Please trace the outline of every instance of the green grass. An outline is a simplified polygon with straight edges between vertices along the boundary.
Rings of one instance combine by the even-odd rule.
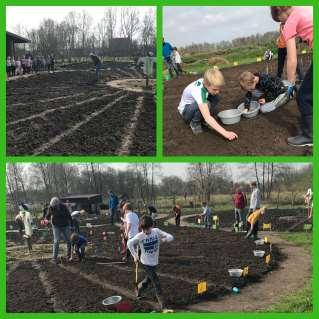
[[[286,296],[278,303],[274,305],[267,310],[267,312],[300,312],[298,313],[307,312],[312,312],[313,310],[312,299],[312,291],[311,282],[307,283],[305,287],[299,290],[298,291]]]
[[[266,311],[270,312],[312,312],[313,308],[312,301],[312,289],[311,282],[308,282],[305,287],[294,292],[282,298],[279,302],[272,306]],[[297,233],[284,233],[280,234],[281,238],[290,242],[294,243],[295,245],[304,247],[306,250],[311,251],[312,243],[312,232],[299,232]]]
[[[301,246],[310,251],[312,247],[312,232],[295,232],[293,233],[284,233],[280,234],[280,237],[283,239],[293,243],[298,246]]]

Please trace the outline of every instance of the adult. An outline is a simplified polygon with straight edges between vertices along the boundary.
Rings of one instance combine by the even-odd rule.
[[[235,223],[238,224],[242,222],[243,222],[243,217],[242,215],[245,208],[247,204],[247,199],[245,193],[244,194],[240,188],[238,188],[235,193],[233,197],[234,209],[235,219]]]
[[[98,82],[100,78],[100,73],[102,65],[101,61],[98,56],[94,53],[92,51],[89,56],[94,64],[96,73],[96,82]]]
[[[276,41],[277,49],[277,54],[278,58],[277,65],[277,77],[281,78],[282,76],[283,71],[287,54],[287,50],[285,38],[284,39],[283,33],[284,23],[280,23],[279,34],[279,36]],[[301,81],[303,80],[303,76],[302,71],[300,67],[300,65],[297,60],[297,64],[296,71],[298,75],[299,80]]]
[[[283,35],[286,42],[287,52],[287,79],[289,82],[288,92],[291,96],[296,90],[295,81],[296,83],[297,55],[297,38],[300,38],[308,44],[309,48],[312,48],[313,40],[313,13],[311,8],[298,6],[271,6],[271,14],[274,21],[284,23],[283,31]],[[301,133],[295,136],[287,138],[288,144],[294,146],[313,146],[312,138],[313,130],[312,126],[313,98],[313,66],[312,62],[306,73],[302,83],[297,93],[297,102],[300,114],[301,114]]]
[[[250,204],[248,213],[246,217],[246,223],[247,221],[249,216],[255,211],[260,208],[261,204],[261,193],[257,185],[257,182],[253,181],[250,185],[251,191],[250,200]]]
[[[173,77],[173,69],[178,77],[179,74],[177,67],[174,64],[172,58],[173,48],[171,44],[167,42],[166,43],[163,37],[163,45],[162,52],[164,60],[164,64],[165,64],[168,70],[171,77]]]
[[[181,213],[181,209],[180,205],[175,204],[172,210],[172,211],[175,217],[175,224],[176,226],[180,226]]]
[[[76,210],[71,213],[72,222],[72,226],[71,231],[75,233],[80,234],[80,229],[81,215],[85,214],[85,210],[79,210],[81,211]]]
[[[69,260],[71,257],[71,249],[70,232],[72,224],[72,219],[69,210],[66,205],[62,202],[57,197],[53,197],[50,202],[50,204],[46,218],[51,221],[54,239],[53,248],[53,256],[52,261],[54,264],[58,264],[59,242],[60,244],[61,235],[63,236],[65,241],[67,244],[67,256]]]
[[[29,253],[33,252],[32,251],[32,237],[33,233],[32,224],[32,216],[27,205],[23,203],[22,202],[19,206],[20,211],[19,214],[24,226],[24,233],[23,237],[25,238],[27,245]]]
[[[201,215],[204,219],[205,228],[208,229],[212,228],[211,227],[212,221],[212,211],[209,207],[207,202],[203,202],[202,204],[203,212]]]
[[[113,192],[114,191],[109,191],[109,197],[108,201],[110,214],[111,218],[111,224],[114,225],[114,218],[115,216],[118,220],[117,212],[117,208],[118,204],[119,203],[118,198]]]
[[[132,203],[128,202],[126,203],[125,203],[123,207],[124,213],[124,232],[125,240],[126,252],[126,256],[122,258],[124,259],[122,260],[127,261],[130,255],[130,251],[127,248],[127,241],[131,239],[136,236],[139,232],[139,219],[138,215],[134,212],[133,213],[133,208]]]

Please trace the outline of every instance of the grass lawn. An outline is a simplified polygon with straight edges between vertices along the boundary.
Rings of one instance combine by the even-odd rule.
[[[267,310],[270,312],[313,312],[312,297],[312,289],[311,282],[308,282],[305,287],[291,294],[286,296],[278,303],[274,305]],[[284,233],[280,235],[282,238],[295,244],[303,247],[309,251],[311,251],[312,245],[312,232],[301,232],[297,233]]]

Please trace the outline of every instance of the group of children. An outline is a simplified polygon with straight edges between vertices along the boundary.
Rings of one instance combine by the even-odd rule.
[[[53,55],[49,55],[46,59],[44,56],[36,56],[34,59],[30,53],[18,58],[8,56],[6,62],[6,67],[7,77],[9,77],[39,72],[44,71],[53,72],[54,68],[55,60]]]
[[[297,63],[296,37],[306,42],[312,48],[313,30],[313,25],[311,12],[301,7],[271,7],[271,14],[274,20],[281,23],[280,28],[280,36],[277,42],[278,46],[278,68],[277,75],[271,75],[266,73],[260,72],[253,73],[248,71],[243,72],[239,78],[240,87],[246,92],[245,101],[245,105],[249,110],[250,104],[253,100],[259,103],[261,112],[265,113],[270,112],[276,109],[289,101],[292,97],[297,96],[297,102],[301,116],[301,133],[293,137],[287,139],[288,144],[295,146],[312,146],[312,109],[313,105],[312,88],[312,63],[304,77]],[[202,125],[204,124],[216,131],[221,135],[228,140],[235,140],[239,136],[234,132],[225,130],[218,122],[217,117],[217,107],[219,99],[219,94],[225,83],[222,72],[217,67],[206,69],[203,77],[191,83],[184,90],[178,108],[179,113],[183,119],[191,128],[194,134],[198,134],[202,132]],[[163,42],[163,49],[164,62],[169,70],[172,69],[170,55],[171,47],[167,42]],[[284,83],[281,79],[286,56],[288,57],[287,64],[287,79]],[[296,71],[299,75],[299,80],[303,80],[299,89],[296,87]]]

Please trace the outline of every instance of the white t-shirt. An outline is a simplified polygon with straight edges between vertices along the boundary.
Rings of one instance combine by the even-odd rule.
[[[199,105],[207,102],[207,98],[209,93],[208,91],[204,86],[203,82],[203,78],[201,78],[191,83],[184,89],[179,106],[178,107],[178,111],[182,114],[186,105],[188,104],[192,104],[196,102]]]
[[[180,54],[176,51],[174,51],[173,58],[174,58],[174,62],[177,64],[181,64],[182,62]]]
[[[141,262],[143,265],[154,266],[158,265],[159,255],[160,242],[169,242],[174,239],[172,235],[165,232],[157,228],[152,228],[150,234],[146,234],[143,232],[138,233],[136,236],[128,241],[127,246],[133,256],[137,257],[138,255],[136,250],[136,246],[139,245],[141,252]]]
[[[133,238],[137,233],[138,235],[139,229],[139,219],[136,213],[132,212],[128,212],[125,216],[124,220],[128,226],[130,223],[131,225],[128,235],[128,239],[129,239]]]

